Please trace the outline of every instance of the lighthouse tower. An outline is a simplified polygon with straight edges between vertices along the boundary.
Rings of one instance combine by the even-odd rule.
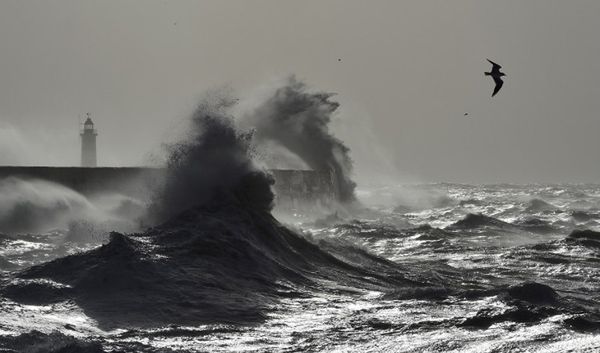
[[[81,167],[97,167],[96,141],[97,132],[94,128],[94,124],[90,117],[90,113],[87,113],[85,123],[84,121],[83,129],[80,134],[81,138]]]

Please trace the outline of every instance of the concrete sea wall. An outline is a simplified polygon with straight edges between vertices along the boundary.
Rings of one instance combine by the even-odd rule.
[[[86,167],[0,166],[0,179],[14,177],[26,179],[40,179],[64,185],[84,195],[92,195],[96,193],[115,192],[135,197],[142,197],[147,195],[150,190],[159,185],[164,175],[164,170],[160,168],[138,167]],[[295,170],[270,170],[275,180],[274,188],[278,203],[284,203],[293,206],[303,203],[315,203],[327,204],[336,199],[337,193],[331,173],[327,171]]]

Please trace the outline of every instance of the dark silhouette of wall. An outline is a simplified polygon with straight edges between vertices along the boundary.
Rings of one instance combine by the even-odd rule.
[[[159,183],[163,173],[161,169],[155,168],[121,167],[40,167],[1,166],[0,169],[0,179],[10,177],[15,177],[25,179],[38,179],[53,182],[64,185],[72,189],[85,195],[110,191],[117,192],[133,196],[139,196],[146,192],[148,187],[155,183]]]
[[[164,169],[158,168],[138,167],[50,167],[36,166],[32,167],[10,166],[0,166],[0,179],[11,177],[16,177],[24,179],[40,179],[64,185],[85,195],[92,195],[96,193],[111,192],[116,192],[136,197],[146,196],[150,190],[160,185],[164,174]],[[294,170],[270,170],[275,179],[274,188],[278,202],[288,202],[294,204],[300,202],[315,202],[328,203],[337,199],[338,192],[335,186],[333,175],[328,171]]]

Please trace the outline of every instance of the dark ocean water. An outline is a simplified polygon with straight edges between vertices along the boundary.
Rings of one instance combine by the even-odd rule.
[[[363,205],[350,213],[340,212],[311,219],[296,209],[293,217],[270,213],[226,196],[203,206],[190,209],[162,224],[137,234],[85,235],[85,228],[73,236],[73,229],[0,235],[0,349],[11,352],[363,352],[559,352],[600,351],[600,275],[600,232],[600,196],[600,185],[477,185],[432,184],[359,189],[357,194]]]

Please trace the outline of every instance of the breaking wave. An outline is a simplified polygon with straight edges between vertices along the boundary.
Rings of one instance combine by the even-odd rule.
[[[227,97],[220,96],[204,99],[191,117],[190,135],[182,141],[168,146],[167,172],[164,186],[156,195],[148,213],[148,220],[155,223],[166,220],[189,208],[208,202],[222,194],[234,194],[238,198],[244,199],[254,207],[268,211],[272,209],[274,197],[270,187],[274,181],[267,172],[258,168],[252,158],[251,140],[253,136],[251,132],[240,132],[236,129],[230,110],[235,101]]]

